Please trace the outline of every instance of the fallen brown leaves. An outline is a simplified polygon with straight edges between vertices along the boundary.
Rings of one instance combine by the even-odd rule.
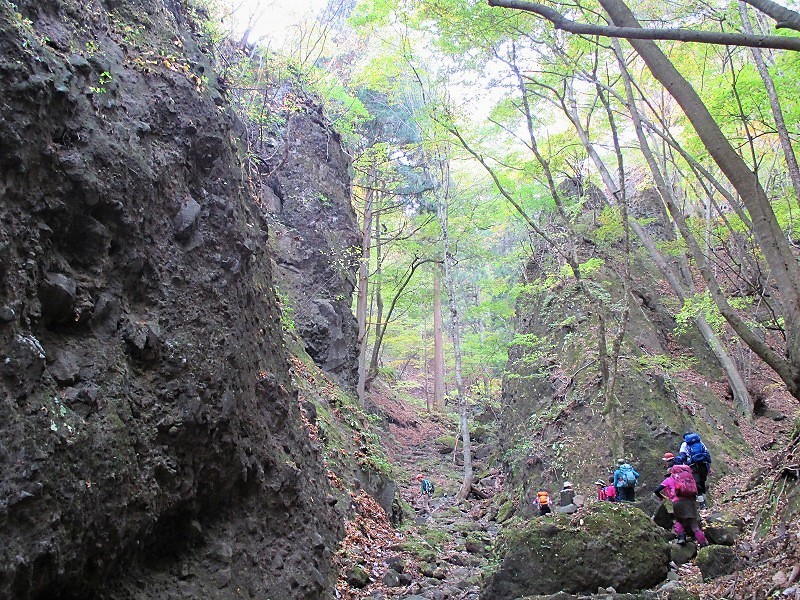
[[[781,514],[787,503],[786,487],[787,483],[785,466],[798,463],[800,451],[789,439],[793,417],[798,409],[798,402],[779,387],[764,384],[761,389],[772,390],[765,402],[766,416],[757,418],[753,425],[740,424],[741,433],[753,451],[753,456],[740,461],[731,461],[732,472],[719,480],[712,479],[711,492],[715,501],[713,509],[742,517],[746,524],[746,533],[736,546],[736,553],[743,566],[736,573],[704,583],[696,567],[687,568],[680,572],[686,587],[702,599],[743,598],[762,600],[777,594],[782,598],[800,598],[800,592],[784,597],[782,591],[798,584],[797,579],[800,574],[800,522],[785,522],[780,519],[769,521],[767,515]],[[790,577],[795,574],[794,584]]]
[[[393,529],[384,511],[371,496],[361,490],[350,493],[352,503],[353,515],[346,523],[346,534],[334,559],[341,573],[336,588],[343,600],[357,600],[363,598],[380,586],[380,582],[387,569],[385,562],[388,549],[402,542],[405,537]],[[346,581],[346,571],[356,561],[371,574],[372,581],[366,588],[359,590],[351,588]]]

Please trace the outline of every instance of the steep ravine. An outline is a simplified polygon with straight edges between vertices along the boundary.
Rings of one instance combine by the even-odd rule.
[[[243,185],[236,142],[242,134],[198,42],[196,17],[172,0],[105,0],[86,5],[76,0],[0,1],[0,461],[0,598],[332,597],[335,575],[330,558],[342,534],[341,518],[332,502],[314,501],[331,493],[318,454],[302,428],[296,395],[292,389],[272,285],[266,222]]]

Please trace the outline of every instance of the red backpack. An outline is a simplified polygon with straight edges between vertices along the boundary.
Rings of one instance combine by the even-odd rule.
[[[675,491],[677,496],[682,497],[696,497],[698,490],[691,469],[688,465],[674,465],[671,469],[671,476],[675,483]]]

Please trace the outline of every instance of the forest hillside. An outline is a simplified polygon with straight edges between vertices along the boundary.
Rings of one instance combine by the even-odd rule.
[[[495,600],[533,598],[800,598],[800,168],[797,163],[800,12],[769,2],[629,6],[622,0],[540,4],[510,0],[323,0],[305,5],[204,0],[0,0],[0,598],[223,598]],[[666,472],[676,457],[693,463],[686,489]],[[627,462],[637,471],[629,486],[621,474]],[[704,458],[690,434],[698,434],[711,459]]]

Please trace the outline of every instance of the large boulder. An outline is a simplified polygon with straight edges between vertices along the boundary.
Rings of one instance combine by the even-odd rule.
[[[598,503],[570,518],[563,516],[548,517],[507,529],[499,540],[498,547],[502,562],[483,591],[482,598],[489,600],[513,599],[536,594],[553,594],[563,590],[569,593],[593,593],[600,587],[612,587],[619,592],[629,592],[647,588],[663,580],[666,576],[670,559],[669,548],[660,529],[639,509],[622,504]]]
[[[327,125],[318,102],[298,89],[292,89],[291,94],[299,106],[287,118],[285,141],[274,143],[287,145],[282,152],[270,152],[270,176],[261,187],[261,199],[271,225],[271,243],[274,253],[276,286],[284,298],[284,319],[291,321],[307,352],[317,365],[340,383],[354,391],[356,387],[358,355],[357,324],[351,308],[361,250],[361,234],[350,198],[350,158],[340,145],[338,134]]]
[[[700,569],[704,582],[733,573],[740,565],[733,548],[729,546],[712,545],[700,550],[695,561],[696,566]]]
[[[714,513],[705,521],[703,529],[709,543],[719,545],[731,546],[735,545],[737,539],[744,529],[744,523],[741,518],[733,515],[721,513]]]

